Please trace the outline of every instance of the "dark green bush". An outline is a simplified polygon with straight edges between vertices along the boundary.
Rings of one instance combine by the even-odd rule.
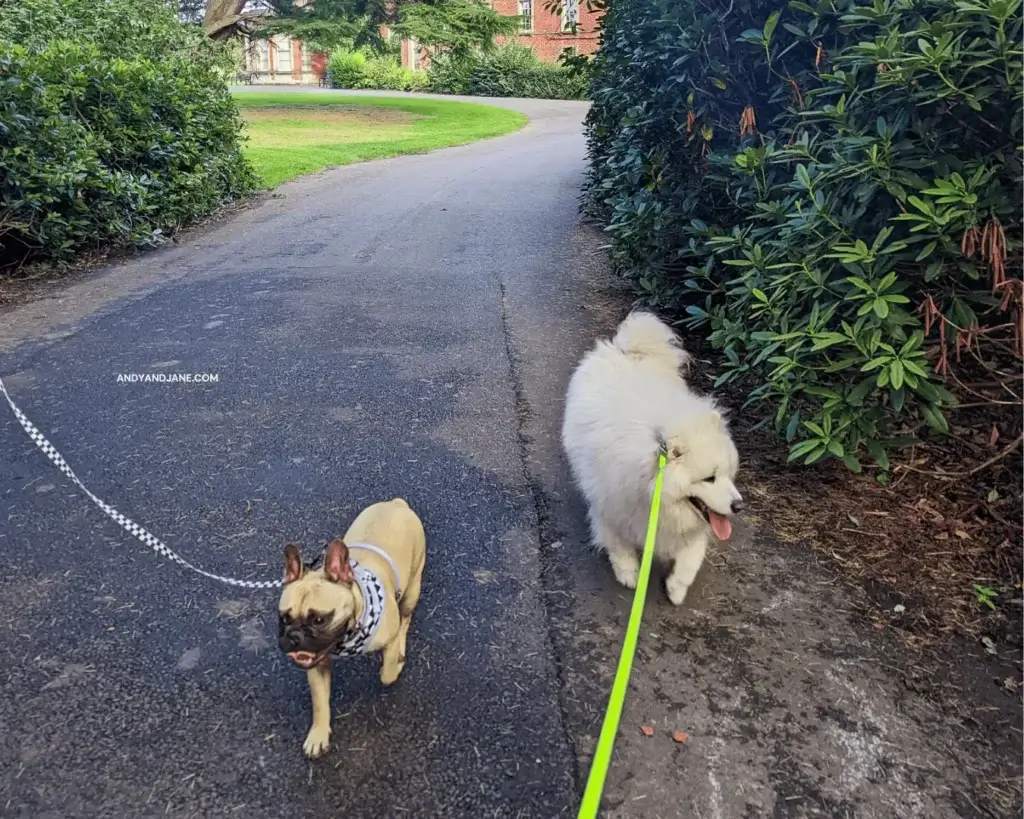
[[[70,259],[82,248],[108,246],[151,246],[170,233],[252,190],[257,180],[240,151],[241,122],[224,80],[226,65],[218,49],[207,42],[200,31],[180,24],[168,8],[139,0],[27,0],[14,6],[5,5],[0,31],[0,266],[31,258]]]
[[[365,75],[368,61],[367,55],[360,51],[353,51],[346,49],[337,49],[331,54],[327,68],[328,77],[331,87],[342,89],[358,89]]]
[[[614,261],[657,306],[688,311],[690,327],[704,329],[726,358],[720,384],[745,376],[759,383],[750,400],[770,404],[777,429],[791,442],[791,457],[811,463],[835,456],[857,471],[865,455],[886,469],[889,450],[925,429],[947,430],[944,412],[956,399],[941,385],[955,351],[990,343],[1021,353],[1021,21],[1019,0],[886,0],[778,4],[762,0],[717,6],[670,0],[618,0],[608,12],[587,123],[591,167],[584,207],[607,221]]]
[[[469,94],[480,96],[559,99],[583,99],[586,93],[586,79],[571,72],[560,65],[540,62],[529,47],[516,44],[508,44],[481,55],[468,77],[467,89]]]
[[[377,55],[363,51],[354,52],[346,49],[338,49],[331,56],[328,66],[328,75],[331,86],[335,88],[404,91],[422,91],[427,89],[429,80],[425,72],[416,72],[402,68],[397,58],[389,54]]]
[[[439,55],[433,59],[430,70],[431,90],[441,93],[463,94],[478,96],[559,99],[582,99],[586,96],[587,79],[584,74],[571,71],[561,65],[541,63],[528,47],[513,43],[489,51],[462,58]]]
[[[477,64],[477,57],[460,57],[444,52],[432,56],[428,72],[430,90],[436,93],[455,95],[468,95],[470,75]]]

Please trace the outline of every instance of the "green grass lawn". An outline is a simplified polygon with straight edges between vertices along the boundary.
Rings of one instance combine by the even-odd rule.
[[[356,96],[316,93],[256,92],[235,94],[243,116],[248,123],[246,153],[268,188],[287,180],[331,166],[421,152],[462,144],[511,132],[523,126],[528,119],[518,112],[481,104],[429,99]]]

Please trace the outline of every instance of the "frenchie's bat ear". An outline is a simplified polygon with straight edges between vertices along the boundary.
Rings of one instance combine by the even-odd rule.
[[[324,575],[330,580],[337,583],[351,583],[355,581],[353,570],[349,562],[349,551],[347,546],[341,538],[335,538],[330,542],[325,553],[323,567]]]
[[[284,553],[285,559],[285,568],[284,583],[287,584],[300,579],[304,574],[306,570],[302,560],[298,545],[293,543],[286,544]]]

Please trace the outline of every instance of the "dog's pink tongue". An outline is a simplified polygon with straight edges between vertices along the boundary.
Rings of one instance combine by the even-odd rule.
[[[709,509],[709,521],[713,532],[720,541],[726,541],[731,537],[732,531],[732,525],[729,519]]]

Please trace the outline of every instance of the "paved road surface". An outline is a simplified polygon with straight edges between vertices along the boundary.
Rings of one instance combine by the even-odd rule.
[[[583,103],[514,102],[533,119],[523,132],[466,147],[338,169],[288,184],[261,205],[171,248],[79,279],[42,300],[0,314],[0,370],[21,404],[95,491],[209,570],[255,578],[277,576],[286,539],[313,546],[342,531],[361,505],[401,494],[423,515],[428,532],[429,562],[403,680],[384,692],[369,659],[347,661],[336,671],[334,749],[313,765],[299,751],[310,717],[304,677],[274,647],[275,594],[241,592],[183,573],[127,538],[70,487],[1,410],[0,640],[0,815],[38,819],[81,817],[409,817],[550,819],[575,813],[627,611],[627,597],[587,548],[578,502],[569,488],[557,441],[561,392],[579,352],[620,318],[626,306],[604,271],[598,235],[578,224],[576,201],[584,168]],[[605,814],[617,817],[898,816],[934,819],[969,814],[970,779],[949,725],[900,692],[844,612],[844,592],[806,557],[748,531],[712,557],[686,609],[674,610],[654,588]],[[215,373],[217,384],[122,384],[118,373]],[[670,740],[676,728],[691,734],[684,746]],[[642,722],[657,726],[649,740],[635,729]]]

